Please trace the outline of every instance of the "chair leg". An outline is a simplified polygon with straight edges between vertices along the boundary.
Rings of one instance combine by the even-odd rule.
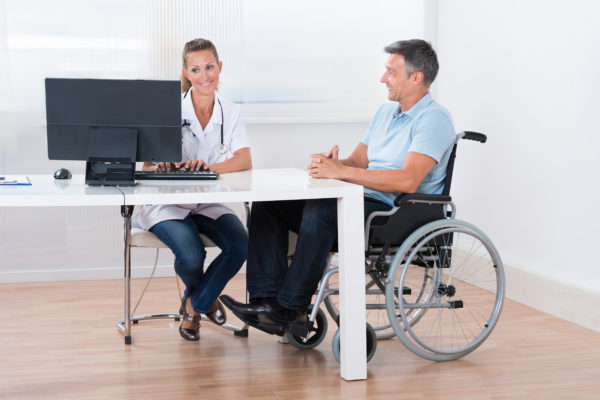
[[[121,214],[124,219],[125,232],[124,255],[124,276],[125,274],[124,283],[124,320],[120,321],[117,325],[123,333],[125,337],[125,344],[128,345],[132,342],[131,338],[130,299],[130,279],[131,275],[130,252],[131,235],[130,231],[131,227],[131,217],[134,207],[130,205],[123,205],[121,208]]]
[[[117,322],[117,326],[125,336],[125,344],[131,344],[131,324],[139,324],[139,321],[159,319],[172,319],[176,321],[179,321],[181,317],[179,313],[148,314],[138,315],[132,315],[137,309],[148,287],[154,276],[157,267],[159,252],[159,248],[156,249],[156,255],[153,269],[149,278],[132,312],[131,310],[130,281],[131,276],[130,255],[130,238],[126,232],[125,261],[125,318]],[[127,224],[127,217],[124,216],[126,219]]]
[[[154,276],[157,267],[159,252],[159,247],[157,249],[154,266],[151,274],[132,312],[131,309],[130,286],[131,271],[130,262],[130,245],[126,238],[125,263],[125,318],[117,322],[117,326],[121,332],[125,335],[125,344],[131,344],[131,324],[137,324],[141,321],[161,319],[172,319],[176,322],[181,321],[181,315],[177,313],[131,315],[133,314],[139,305],[150,283]],[[234,335],[240,337],[248,337],[248,330],[249,326],[246,323],[242,328],[231,324],[226,323],[221,326],[224,329],[233,331]],[[182,294],[178,276],[175,275],[179,296],[178,301],[180,301]],[[203,314],[200,319],[208,321],[208,318]]]

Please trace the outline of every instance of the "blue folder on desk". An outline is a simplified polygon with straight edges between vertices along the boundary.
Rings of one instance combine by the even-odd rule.
[[[8,175],[4,176],[0,176],[0,186],[17,185],[32,185],[30,180],[28,176],[11,175]]]

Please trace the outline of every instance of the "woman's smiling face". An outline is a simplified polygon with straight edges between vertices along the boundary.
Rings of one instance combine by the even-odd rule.
[[[219,77],[222,67],[222,62],[218,62],[212,52],[208,50],[202,50],[189,53],[186,58],[186,66],[182,71],[184,75],[191,83],[195,93],[203,95],[212,95],[217,89],[219,81]]]

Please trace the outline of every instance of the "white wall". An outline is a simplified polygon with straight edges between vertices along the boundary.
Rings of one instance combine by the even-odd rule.
[[[368,126],[368,120],[361,123],[336,123],[314,124],[310,123],[292,124],[257,124],[247,125],[248,133],[251,143],[254,168],[266,168],[289,167],[305,169],[308,165],[312,153],[328,151],[334,144],[338,144],[340,148],[340,156],[345,157],[349,155],[363,136]]]
[[[450,2],[439,1],[437,38],[441,69],[436,91],[439,101],[449,107],[454,117],[456,128],[480,131],[488,135],[488,144],[464,144],[460,150],[453,193],[458,205],[458,217],[472,221],[489,234],[501,253],[505,264],[516,268],[516,274],[523,272],[559,283],[557,291],[538,295],[561,299],[563,289],[571,288],[596,295],[600,294],[600,264],[597,251],[600,192],[598,184],[598,150],[600,146],[600,117],[598,96],[600,92],[600,33],[597,18],[600,13],[600,3],[593,1],[528,1],[512,0],[496,1],[458,0]],[[529,290],[535,291],[536,281],[528,282]]]

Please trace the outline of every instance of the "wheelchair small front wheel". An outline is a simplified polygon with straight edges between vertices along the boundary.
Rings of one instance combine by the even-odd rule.
[[[302,350],[309,350],[314,348],[322,342],[326,336],[328,325],[327,319],[325,313],[319,308],[312,328],[308,333],[306,339],[300,336],[294,335],[290,332],[286,332],[286,337],[290,343],[296,348]],[[312,304],[308,309],[309,314],[312,312],[313,306]]]
[[[369,362],[373,357],[376,351],[377,345],[377,335],[375,331],[371,325],[368,322],[366,325],[366,340],[367,362]],[[338,363],[340,362],[340,329],[338,328],[335,333],[332,342],[332,350],[335,358]]]

